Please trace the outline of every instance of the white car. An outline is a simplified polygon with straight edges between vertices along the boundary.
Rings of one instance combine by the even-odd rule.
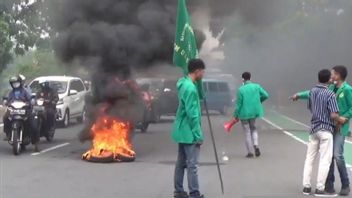
[[[87,93],[87,89],[81,79],[77,77],[61,76],[47,76],[43,77],[39,77],[35,79],[29,84],[29,88],[31,89],[32,93],[36,93],[40,89],[39,81],[49,81],[51,87],[56,88],[58,92],[59,96],[59,100],[57,104],[57,114],[58,112],[57,120],[63,127],[67,127],[69,124],[71,119],[77,119],[78,122],[83,122],[85,118],[86,114],[85,107],[85,97]]]

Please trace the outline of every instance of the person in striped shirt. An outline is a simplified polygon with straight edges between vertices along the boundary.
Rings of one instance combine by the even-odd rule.
[[[346,79],[348,74],[347,67],[341,65],[337,65],[332,68],[331,73],[331,84],[328,88],[335,93],[339,108],[340,118],[338,122],[338,130],[336,130],[333,136],[334,142],[333,156],[333,160],[331,164],[330,169],[325,186],[325,191],[332,193],[336,192],[334,187],[335,179],[335,161],[340,176],[341,186],[341,190],[339,193],[340,196],[349,196],[350,190],[350,183],[347,169],[346,164],[344,157],[344,146],[346,137],[350,136],[350,124],[349,122],[352,118],[352,86],[347,83]],[[299,92],[292,96],[292,99],[295,101],[299,99],[309,99],[309,90],[307,91]]]
[[[315,192],[315,196],[337,196],[337,194],[331,194],[325,191],[325,185],[333,155],[333,134],[335,130],[335,123],[339,118],[339,110],[336,98],[335,93],[328,89],[328,85],[331,75],[331,71],[323,69],[319,72],[318,76],[319,80],[319,84],[312,88],[309,93],[308,108],[312,114],[310,135],[304,168],[303,185],[304,186],[303,193],[307,195],[311,193],[311,179],[314,161],[319,153],[320,157],[317,182],[317,187]]]

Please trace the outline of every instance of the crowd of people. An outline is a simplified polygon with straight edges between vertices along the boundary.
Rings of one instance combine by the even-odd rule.
[[[300,99],[307,99],[307,107],[312,114],[308,145],[303,174],[303,194],[309,195],[313,192],[311,182],[314,163],[318,156],[320,157],[318,170],[317,183],[314,195],[323,197],[332,196],[350,196],[350,183],[344,155],[344,148],[345,140],[350,134],[350,128],[349,121],[352,117],[352,88],[346,81],[348,73],[346,66],[335,66],[330,70],[324,69],[318,72],[318,83],[311,90],[296,93],[291,97],[294,102]],[[179,105],[172,131],[172,138],[178,145],[178,155],[174,175],[174,198],[205,198],[200,191],[198,177],[198,169],[200,150],[204,140],[201,123],[202,113],[199,90],[196,83],[203,78],[206,66],[201,59],[191,59],[188,65],[188,74],[179,80],[177,84]],[[250,72],[242,73],[243,84],[238,88],[235,108],[230,123],[240,122],[245,133],[245,143],[247,151],[247,158],[260,157],[261,152],[259,148],[258,133],[256,125],[256,120],[264,116],[263,102],[269,99],[269,94],[260,84],[252,82]],[[51,88],[49,82],[39,82],[40,86],[38,93],[34,93],[34,98],[44,98],[45,100],[47,128],[55,127],[56,104],[58,100],[58,95],[55,89]],[[31,101],[33,97],[29,88],[25,86],[25,78],[22,74],[10,78],[9,82],[12,88],[7,97],[7,104],[17,100],[27,103],[30,109],[34,105]],[[33,115],[29,115],[25,128],[30,135],[36,152],[38,150],[39,132],[33,120]],[[11,140],[11,122],[8,112],[3,116],[5,140]],[[335,162],[340,176],[342,187],[337,195],[334,185],[335,180]],[[187,175],[189,194],[183,186],[185,171]]]
[[[302,99],[306,99],[308,108],[312,115],[308,146],[303,174],[303,194],[308,195],[312,193],[311,179],[315,159],[320,156],[318,172],[317,184],[314,195],[320,197],[333,197],[338,195],[335,190],[334,186],[335,178],[335,162],[339,171],[342,185],[339,196],[350,196],[349,178],[344,157],[344,148],[345,138],[350,135],[349,126],[349,121],[352,117],[352,87],[346,82],[347,74],[347,68],[344,66],[335,66],[331,70],[323,69],[318,74],[318,83],[310,90],[297,93],[291,97],[295,101]],[[188,69],[189,74],[178,81],[177,85],[178,91],[179,105],[172,131],[172,138],[178,145],[178,155],[175,169],[174,180],[174,198],[205,198],[199,189],[198,174],[198,169],[200,149],[204,139],[201,124],[202,111],[200,103],[199,92],[195,83],[203,78],[205,70],[205,63],[200,59],[189,60]],[[248,152],[246,156],[248,158],[260,157],[261,153],[259,148],[258,133],[256,125],[256,120],[264,116],[263,103],[270,97],[267,92],[260,84],[251,82],[251,73],[245,71],[242,75],[243,82],[242,86],[238,89],[235,109],[232,117],[230,123],[234,123],[241,122],[244,131],[246,135],[245,145]],[[183,182],[185,171],[187,169],[187,176],[189,193],[186,192],[183,186]]]

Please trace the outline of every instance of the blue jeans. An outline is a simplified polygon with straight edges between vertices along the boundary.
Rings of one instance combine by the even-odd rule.
[[[200,195],[199,189],[198,174],[199,157],[200,151],[200,147],[194,144],[179,144],[178,147],[178,156],[175,169],[174,181],[175,193],[176,194],[185,192],[183,186],[184,175],[185,169],[187,169],[187,173],[188,185],[191,197]]]
[[[345,137],[340,133],[336,133],[334,136],[334,143],[333,160],[331,164],[328,176],[326,183],[326,187],[329,188],[333,188],[334,186],[335,179],[334,172],[335,160],[340,175],[342,187],[343,188],[349,187],[349,179],[345,161],[343,153],[344,153],[344,149]]]

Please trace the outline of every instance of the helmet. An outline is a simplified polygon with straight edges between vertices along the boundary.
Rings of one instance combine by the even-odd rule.
[[[10,78],[9,81],[10,84],[13,89],[16,89],[21,87],[22,85],[22,79],[18,76],[14,76]]]
[[[25,84],[26,78],[24,75],[20,74],[18,76],[21,80],[23,82],[21,82],[23,86]]]
[[[49,81],[45,80],[39,80],[39,83],[42,88],[49,88],[50,86],[50,85]]]

